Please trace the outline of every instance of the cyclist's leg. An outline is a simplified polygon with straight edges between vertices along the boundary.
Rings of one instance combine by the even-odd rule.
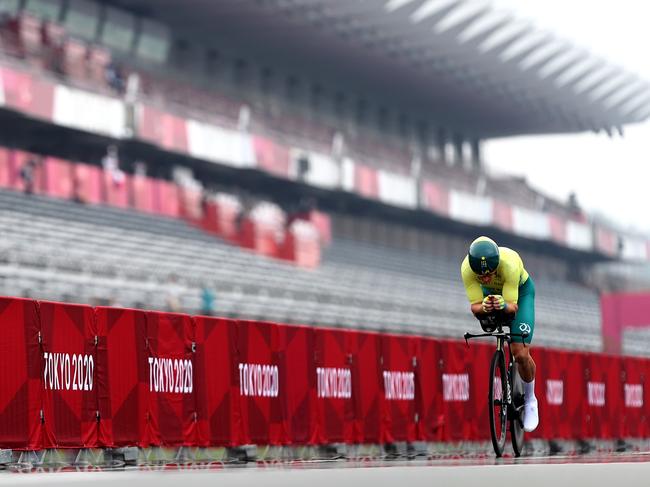
[[[513,333],[520,333],[527,332],[528,336],[524,339],[518,337],[513,339],[511,346],[512,353],[517,363],[519,372],[524,382],[525,409],[524,416],[524,429],[531,432],[537,427],[538,421],[537,401],[534,394],[536,366],[530,352],[530,345],[533,336],[535,324],[535,312],[534,308],[535,288],[531,277],[521,287],[518,302],[519,308],[514,320],[512,328]]]
[[[521,337],[513,337],[513,342],[511,348],[514,357],[518,365],[519,371],[522,378],[525,382],[532,382],[535,377],[535,364],[530,354],[530,346],[533,337],[535,325],[535,311],[534,306],[535,288],[531,277],[519,288],[518,310],[513,321],[512,328],[512,333],[529,333],[525,340]],[[527,346],[523,346],[525,341]]]

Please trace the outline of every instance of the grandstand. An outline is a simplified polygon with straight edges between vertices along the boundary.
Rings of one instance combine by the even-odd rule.
[[[216,313],[233,317],[458,337],[471,324],[459,275],[460,262],[472,235],[488,232],[521,252],[538,286],[536,344],[598,351],[602,349],[598,290],[588,276],[594,262],[650,260],[648,239],[596,223],[579,209],[536,192],[523,181],[492,177],[483,166],[480,143],[490,137],[592,130],[609,132],[647,117],[647,84],[624,72],[609,76],[622,81],[606,89],[601,68],[572,70],[564,55],[544,54],[543,45],[522,42],[532,33],[508,29],[507,19],[495,20],[488,9],[467,10],[463,2],[381,1],[186,1],[182,12],[169,1],[30,0],[4,3],[1,49],[3,143],[12,151],[0,166],[1,292],[8,295],[162,310],[170,276],[178,275],[184,311],[201,312],[201,289],[207,285],[216,292]],[[291,218],[301,201],[314,200],[331,220],[331,244],[321,228],[321,264],[311,270],[245,249],[223,234],[216,237],[179,209],[143,211],[137,204],[136,167],[144,160],[151,180],[170,180],[184,192],[188,182],[207,199],[225,191],[235,200],[271,201]],[[62,192],[44,175],[27,196],[20,173],[30,155],[84,162],[97,169],[108,144],[118,144],[126,182],[117,200],[105,167],[92,200],[80,198],[75,162],[57,174],[70,187]],[[639,333],[623,345],[628,353],[649,354],[650,337]],[[286,225],[274,223],[273,230],[286,240]],[[254,203],[239,201],[240,211],[251,213]],[[618,88],[630,94],[613,100]],[[177,178],[179,166],[190,178]]]

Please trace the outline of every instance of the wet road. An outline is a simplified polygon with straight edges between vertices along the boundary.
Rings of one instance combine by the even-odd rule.
[[[236,467],[202,466],[190,470],[176,466],[131,468],[111,471],[71,472],[47,473],[43,472],[21,473],[7,471],[0,474],[0,485],[82,485],[131,487],[200,487],[215,486],[324,487],[370,486],[383,487],[479,486],[486,487],[519,484],[528,487],[556,487],[564,485],[598,487],[622,486],[631,487],[650,485],[650,455],[633,455],[576,457],[544,457],[498,460],[493,459],[395,462],[308,462],[278,465],[248,465]]]

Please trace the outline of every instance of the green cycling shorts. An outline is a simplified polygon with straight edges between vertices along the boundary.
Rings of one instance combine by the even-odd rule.
[[[532,341],[535,325],[535,285],[530,275],[526,282],[519,286],[518,309],[513,322],[511,330],[514,333],[528,332],[528,336],[523,341],[529,345]],[[522,337],[513,337],[513,342],[522,343]]]

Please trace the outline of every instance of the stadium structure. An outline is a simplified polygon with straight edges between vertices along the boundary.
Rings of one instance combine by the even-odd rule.
[[[201,311],[201,289],[213,289],[216,315],[454,336],[467,325],[467,308],[457,270],[470,238],[483,232],[520,251],[539,288],[537,344],[601,351],[599,289],[609,285],[606,273],[593,273],[596,263],[649,261],[648,238],[627,234],[593,219],[574,204],[556,201],[530,188],[523,179],[490,176],[482,163],[481,142],[492,137],[589,131],[614,133],[650,115],[649,84],[597,57],[558,40],[482,2],[422,0],[271,0],[169,1],[18,0],[2,3],[2,153],[0,173],[2,216],[2,290],[6,295],[164,309],[171,285],[186,311]],[[647,353],[649,341],[635,335],[624,342],[627,353]],[[283,248],[289,233],[308,250],[297,252]],[[109,146],[118,154],[111,166]]]

